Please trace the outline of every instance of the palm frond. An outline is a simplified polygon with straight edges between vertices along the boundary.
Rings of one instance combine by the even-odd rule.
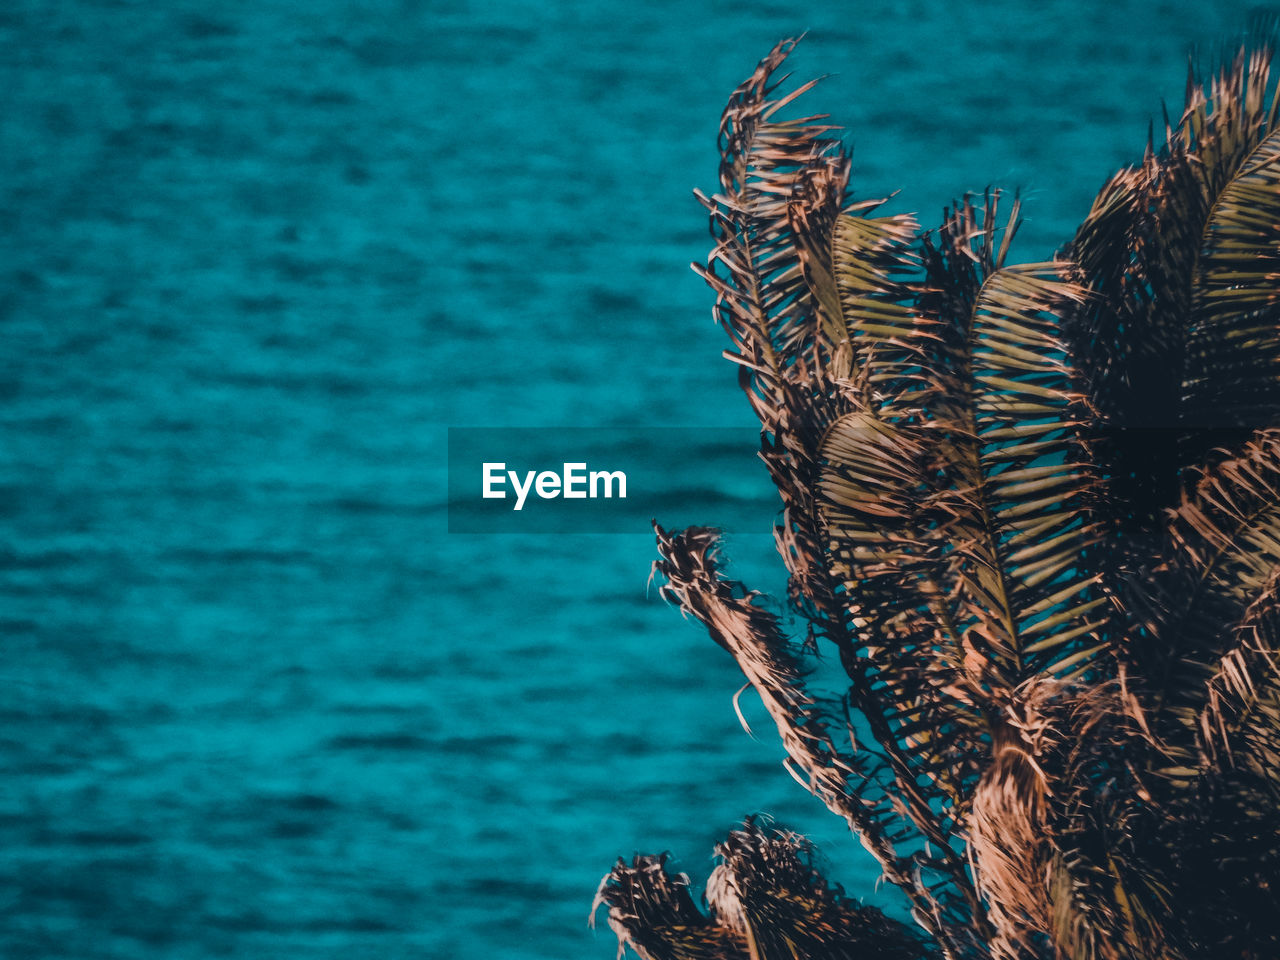
[[[1065,325],[1062,332],[1094,419],[1091,432],[1095,457],[1124,536],[1104,559],[1114,572],[1128,569],[1144,552],[1163,508],[1174,501],[1185,441],[1179,428],[1187,318],[1191,303],[1190,277],[1194,269],[1207,205],[1190,157],[1179,143],[1172,142],[1156,154],[1150,147],[1142,163],[1118,172],[1103,187],[1064,255],[1078,264],[1083,282],[1094,294]]]
[[[1240,452],[1191,473],[1180,504],[1170,515],[1161,562],[1131,584],[1127,604],[1143,625],[1143,632],[1134,635],[1129,654],[1151,697],[1153,713],[1167,708],[1184,728],[1192,729],[1214,662],[1229,650],[1233,629],[1264,590],[1273,569],[1280,561],[1280,431],[1263,431]]]
[[[1274,424],[1280,417],[1280,131],[1271,131],[1249,155],[1218,195],[1207,219],[1196,276],[1188,341],[1188,365],[1184,386],[1184,424],[1205,430],[1254,429]]]
[[[1280,566],[1276,566],[1258,597],[1250,606],[1234,631],[1234,645],[1219,660],[1206,686],[1207,692],[1197,722],[1201,749],[1208,769],[1245,768],[1280,796]]]
[[[916,859],[933,872],[950,877],[977,926],[982,913],[951,841],[986,750],[987,722],[966,672],[965,653],[949,623],[948,599],[934,577],[940,569],[922,539],[919,513],[922,449],[895,427],[865,413],[847,415],[831,427],[825,442],[821,500],[832,572],[843,580],[849,642],[841,647],[841,661],[851,682],[849,699],[865,718],[895,777],[885,788],[904,820],[914,825],[935,853]]]
[[[1085,435],[1090,409],[1074,384],[1065,343],[1054,332],[1087,302],[1086,290],[1074,281],[1075,266],[1067,262],[1006,266],[1002,263],[1018,221],[1015,203],[998,246],[996,197],[988,196],[981,213],[968,201],[947,219],[936,244],[925,243],[929,286],[920,301],[921,311],[936,318],[943,332],[946,355],[930,372],[938,394],[929,406],[928,435],[937,448],[945,482],[933,504],[943,517],[936,525],[947,541],[947,562],[956,585],[954,620],[980,660],[983,686],[1009,691],[1043,670],[1083,671],[1105,650],[1105,601],[1083,558],[1103,533],[1092,509],[1097,478]]]
[[[661,595],[706,625],[713,639],[733,656],[774,721],[787,754],[787,763],[794,776],[848,824],[875,857],[888,879],[904,889],[922,915],[931,915],[937,907],[913,882],[911,860],[898,852],[885,823],[893,812],[875,784],[882,780],[883,758],[865,749],[851,754],[837,749],[821,707],[807,694],[798,659],[781,632],[776,617],[756,604],[759,595],[720,575],[716,553],[718,540],[716,531],[699,527],[671,534],[656,525],[660,556],[653,569],[664,579]]]
[[[975,793],[969,846],[978,883],[986,899],[997,935],[990,941],[993,957],[1016,960],[1054,944],[1057,955],[1102,960],[1173,960],[1182,957],[1165,932],[1170,925],[1167,893],[1161,880],[1135,848],[1134,840],[1159,813],[1144,801],[1145,789],[1125,764],[1139,759],[1147,746],[1143,732],[1134,721],[1121,683],[1077,684],[1046,677],[1025,683],[1007,710],[990,763]]]
[[[1277,99],[1267,97],[1274,46],[1272,29],[1259,28],[1231,63],[1205,82],[1190,73],[1185,110],[1158,152],[1150,145],[1142,164],[1122,171],[1106,183],[1065,255],[1080,263],[1086,283],[1098,296],[1066,334],[1098,419],[1097,450],[1111,494],[1126,510],[1129,534],[1143,540],[1158,524],[1159,511],[1176,497],[1179,470],[1202,461],[1210,448],[1223,442],[1222,429],[1267,426],[1280,407],[1276,370],[1274,287],[1275,228],[1262,223],[1276,203],[1269,170],[1274,147],[1267,144],[1276,121]]]
[[[1274,56],[1275,36],[1273,26],[1263,20],[1253,29],[1246,43],[1241,46],[1230,64],[1225,65],[1206,81],[1197,76],[1193,66],[1188,72],[1186,100],[1182,117],[1170,137],[1196,158],[1195,169],[1207,198],[1216,198],[1235,177],[1242,164],[1253,154],[1266,132],[1274,126],[1280,102],[1273,96],[1268,100],[1271,62]]]
[[[975,644],[987,653],[991,679],[1009,689],[1040,673],[1081,675],[1105,649],[1106,601],[1081,559],[1103,532],[1090,507],[1096,476],[1081,433],[1086,410],[1072,387],[1064,347],[1053,332],[1060,320],[1084,301],[1084,290],[1067,279],[1063,263],[1000,268],[985,281],[974,304],[969,339],[969,362],[974,394],[971,418],[955,432],[959,489],[947,502],[957,524],[949,530],[957,542],[954,558],[964,585],[962,610]]]
[[[831,262],[848,349],[841,363],[833,369],[834,378],[846,382],[858,409],[871,410],[881,421],[911,421],[916,408],[937,388],[930,379],[931,355],[938,353],[936,323],[915,310],[920,262],[916,247],[917,222],[911,214],[870,218],[849,212],[839,217],[832,232]]]
[[[589,922],[593,927],[599,907],[608,906],[607,922],[617,938],[619,960],[629,946],[642,960],[750,960],[745,939],[732,929],[717,924],[698,909],[689,891],[690,881],[688,875],[671,873],[666,869],[667,853],[658,856],[636,855],[630,864],[620,858],[612,870],[601,881],[589,915]]]
[[[782,830],[764,831],[756,821],[749,819],[741,829],[735,830],[715,849],[719,862],[707,882],[707,901],[715,915],[746,938],[753,960],[792,960],[796,957],[821,957],[833,960],[921,960],[935,953],[907,928],[886,918],[880,911],[848,901],[839,887],[831,888],[816,867],[813,846],[801,836]]]
[[[936,952],[917,934],[877,910],[846,899],[838,886],[830,886],[816,866],[813,846],[801,836],[781,829],[766,829],[752,817],[715,847],[716,865],[706,883],[708,915],[701,914],[689,896],[689,877],[665,870],[666,856],[637,856],[630,865],[621,860],[602,881],[592,908],[592,921],[601,905],[609,906],[608,921],[619,940],[619,956],[630,946],[645,960],[795,960],[801,958],[832,960],[936,960]]]
[[[733,341],[749,392],[760,400],[777,402],[777,383],[797,361],[815,365],[818,342],[817,304],[805,280],[800,250],[819,244],[811,235],[832,221],[842,201],[848,178],[849,161],[839,142],[825,135],[838,128],[818,122],[825,118],[776,119],[778,113],[818,82],[812,81],[777,99],[770,99],[787,77],[775,80],[773,75],[797,42],[790,40],[778,44],[731,97],[720,127],[720,192],[713,197],[697,194],[709,212],[716,244],[705,266],[692,266],[719,293],[714,313]]]
[[[825,135],[835,128],[818,122],[824,118],[777,119],[779,113],[817,82],[810,82],[774,98],[784,80],[773,76],[797,42],[791,39],[778,44],[730,98],[720,125],[720,194],[699,197],[709,212],[715,243],[706,265],[692,266],[718,294],[714,313],[735,346],[727,356],[740,365],[740,382],[761,422],[762,456],[779,491],[785,512],[776,532],[780,552],[791,574],[791,598],[819,618],[819,629],[839,633],[837,622],[821,619],[821,611],[833,609],[833,585],[824,567],[811,487],[817,456],[816,442],[826,424],[840,414],[841,402],[823,374],[839,320],[828,284],[823,285],[821,256],[847,186],[848,158],[839,143]],[[814,279],[819,293],[813,293],[805,278]]]

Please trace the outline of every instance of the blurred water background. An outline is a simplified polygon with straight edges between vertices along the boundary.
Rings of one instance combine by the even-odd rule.
[[[1108,172],[1139,155],[1163,98],[1179,106],[1189,45],[1213,44],[1244,26],[1245,6],[1196,2],[726,2],[489,2],[9,0],[0,9],[0,303],[3,313],[0,605],[4,634],[0,719],[0,956],[18,958],[609,958],[613,936],[584,925],[596,882],[619,854],[669,849],[693,876],[705,876],[712,844],[744,814],[761,810],[817,838],[831,874],[856,895],[898,909],[858,844],[784,773],[769,723],[748,703],[760,740],[742,733],[729,701],[741,681],[727,656],[645,590],[651,537],[446,534],[443,460],[448,426],[749,426],[706,291],[686,265],[706,255],[706,222],[689,191],[714,184],[716,122],[728,93],[780,37],[811,31],[792,61],[799,76],[834,73],[807,101],[851,128],[856,190],[936,223],[944,202],[987,183],[1023,188],[1028,219],[1017,253],[1042,257],[1068,237]],[[748,582],[780,594],[765,512],[758,535],[734,535],[727,550]],[[754,464],[749,449],[719,465],[726,491]]]

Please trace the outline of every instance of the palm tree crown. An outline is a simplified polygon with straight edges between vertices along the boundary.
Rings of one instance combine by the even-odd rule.
[[[749,822],[723,845],[704,915],[658,858],[620,862],[600,888],[618,938],[648,958],[917,957],[1102,960],[1280,956],[1280,290],[1280,147],[1269,28],[1259,28],[1231,63],[1204,81],[1191,79],[1184,113],[1138,163],[1107,180],[1082,226],[1051,262],[1009,263],[1020,208],[993,193],[955,203],[936,230],[848,197],[849,155],[823,117],[781,118],[812,82],[783,95],[775,73],[795,42],[780,43],[731,97],[720,127],[720,192],[702,198],[716,243],[700,273],[717,294],[715,315],[731,338],[741,383],[761,423],[762,454],[783,501],[776,541],[789,573],[789,601],[837,656],[849,682],[843,703],[823,703],[805,689],[804,655],[754,593],[721,573],[714,530],[657,531],[663,591],[733,655],[776,722],[792,772],[851,828],[910,902],[921,935],[851,903],[816,873],[799,838]]]

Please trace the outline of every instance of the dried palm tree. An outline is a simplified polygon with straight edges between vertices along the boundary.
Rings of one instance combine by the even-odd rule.
[[[811,625],[804,645],[789,640],[756,593],[722,575],[715,530],[657,531],[663,591],[732,654],[776,722],[792,773],[848,825],[908,899],[924,939],[831,893],[795,838],[749,826],[726,842],[702,912],[658,858],[619,864],[601,886],[613,929],[645,958],[742,957],[754,960],[853,956],[1103,960],[1280,957],[1280,133],[1270,79],[1273,25],[1256,28],[1235,59],[1205,80],[1190,78],[1185,109],[1138,163],[1108,180],[1076,235],[1048,263],[1007,262],[1020,208],[992,194],[955,203],[934,231],[849,196],[849,156],[824,116],[781,118],[812,82],[783,95],[775,74],[795,42],[780,43],[733,94],[721,122],[721,190],[703,201],[716,243],[700,273],[717,294],[715,315],[731,338],[741,383],[761,423],[762,455],[783,500],[776,541],[789,573],[789,602]],[[824,702],[806,690],[804,660],[813,641],[833,650],[849,680],[843,703]]]

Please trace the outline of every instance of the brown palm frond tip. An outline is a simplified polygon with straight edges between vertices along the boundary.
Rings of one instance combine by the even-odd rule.
[[[658,857],[619,864],[600,888],[619,942],[648,958],[743,957],[749,960],[930,955],[956,960],[1177,960],[1280,957],[1280,461],[1280,105],[1271,76],[1276,18],[1267,18],[1219,71],[1189,83],[1185,110],[1135,163],[1106,180],[1085,220],[1050,261],[1018,265],[1010,258],[1021,207],[994,190],[953,204],[935,230],[849,194],[850,156],[825,116],[787,117],[812,82],[785,93],[775,75],[795,42],[780,43],[732,95],[720,126],[720,191],[705,196],[715,245],[701,266],[761,433],[761,453],[782,500],[774,537],[788,572],[790,608],[808,624],[801,644],[756,593],[723,573],[714,529],[657,530],[660,590],[734,658],[775,722],[789,772],[847,824],[907,900],[924,940],[869,947],[882,916],[862,913],[818,876],[802,840],[749,822],[718,848],[704,915]],[[840,700],[827,703],[805,684],[812,641],[835,653],[849,683]]]
[[[847,900],[840,889],[830,887],[814,865],[814,851],[805,839],[787,831],[766,829],[752,817],[715,848],[717,863],[706,883],[707,914],[698,911],[689,892],[689,877],[667,871],[664,857],[636,856],[629,865],[622,859],[602,882],[591,913],[608,906],[608,922],[618,938],[620,954],[628,946],[646,960],[793,960],[795,956],[851,960],[930,960],[936,955],[918,934],[879,911]]]

